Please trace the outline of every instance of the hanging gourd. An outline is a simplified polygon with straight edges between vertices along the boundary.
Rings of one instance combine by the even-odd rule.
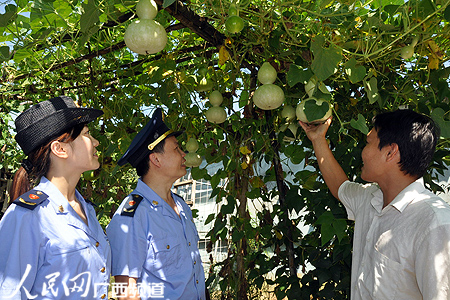
[[[296,111],[296,115],[299,121],[312,124],[322,123],[328,119],[332,114],[332,104],[324,99],[317,99],[312,97],[307,99],[300,102],[297,106]]]
[[[228,11],[228,15],[229,15],[225,23],[225,27],[227,31],[233,34],[240,32],[244,27],[244,23],[243,19],[239,16],[239,12],[235,4],[231,4]]]
[[[277,73],[274,67],[270,63],[266,62],[261,66],[258,72],[257,79],[263,84],[255,90],[253,97],[253,101],[256,106],[264,110],[272,110],[278,108],[283,102],[285,97],[282,89],[278,85],[273,84],[277,77]]]
[[[212,123],[218,124],[222,123],[226,120],[227,116],[227,115],[223,107],[219,106],[221,105],[223,101],[223,97],[221,93],[219,91],[215,90],[215,91],[211,92],[209,96],[209,100],[212,106],[205,113],[205,115],[208,121]]]
[[[204,92],[212,90],[214,86],[214,84],[212,80],[208,78],[208,69],[205,67],[201,67],[198,71],[199,77],[195,80],[197,81],[196,90],[200,92]]]
[[[157,5],[154,0],[140,0],[136,6],[136,12],[139,18],[139,19],[132,22],[126,29],[124,37],[124,41],[128,48],[134,52],[142,55],[153,54],[163,50],[167,42],[167,35],[164,27],[153,19],[156,15],[158,11]]]
[[[282,121],[282,125],[280,127],[280,131],[286,132],[288,128],[294,137],[290,137],[286,135],[284,136],[283,140],[287,142],[291,142],[295,140],[297,132],[298,127],[298,123],[296,120],[296,110],[293,106],[286,104],[285,104],[281,112]]]
[[[197,140],[193,138],[189,138],[186,144],[186,149],[188,152],[185,156],[185,165],[188,167],[198,167],[202,163],[202,159],[200,155],[196,153],[199,147]]]

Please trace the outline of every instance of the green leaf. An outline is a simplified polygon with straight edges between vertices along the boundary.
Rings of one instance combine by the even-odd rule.
[[[213,213],[211,214],[209,214],[207,218],[208,219],[206,219],[204,224],[206,225],[213,221],[215,218],[215,214]]]
[[[294,64],[291,64],[289,70],[287,74],[287,81],[290,87],[292,87],[298,83],[300,82],[306,84],[313,75],[313,74],[310,69],[303,70],[301,67]]]
[[[284,31],[279,28],[275,29],[277,30],[272,31],[268,41],[269,46],[275,49],[280,49],[280,37],[287,32]]]
[[[305,189],[310,190],[314,190],[316,185],[316,180],[318,176],[318,173],[314,173],[303,183],[302,187]]]
[[[176,1],[174,0],[164,0],[163,3],[163,8],[165,8],[171,5]]]
[[[160,87],[158,90],[158,92],[159,100],[163,103],[167,103],[169,98],[168,96],[169,94],[169,89],[167,81],[163,81],[165,82],[161,82]]]
[[[386,5],[384,8],[384,9],[389,15],[393,16],[398,13],[399,9],[402,6],[400,5]]]
[[[210,183],[212,187],[212,188],[216,188],[220,182],[221,178],[220,174],[216,174],[218,173],[214,174],[211,178]]]
[[[301,199],[299,196],[298,189],[296,188],[291,188],[287,191],[286,195],[285,200],[286,205],[290,208],[293,208],[298,214],[305,206],[305,202],[301,200]]]
[[[350,121],[350,125],[361,132],[366,135],[368,134],[369,130],[368,126],[366,125],[366,121],[364,117],[360,114],[358,114],[358,120],[351,119],[353,120]]]
[[[441,108],[436,108],[432,111],[431,116],[431,118],[439,125],[441,133],[441,136],[445,138],[450,138],[450,121],[446,121],[444,118],[445,114],[445,111]]]
[[[402,0],[375,0],[377,1],[373,1],[372,4],[374,9],[378,9],[378,8],[387,6],[388,5],[400,5],[404,4],[404,1]]]
[[[191,174],[193,179],[198,180],[206,177],[207,175],[207,171],[206,169],[196,168],[191,168]]]
[[[20,49],[15,52],[13,57],[15,62],[19,62],[24,59],[31,56],[32,55],[30,51],[27,49]]]
[[[363,66],[357,66],[356,64],[356,60],[355,58],[351,58],[344,66],[346,74],[348,75],[350,80],[352,83],[356,83],[362,80],[363,80],[366,75],[366,68]]]
[[[450,22],[450,4],[445,10],[443,14],[444,18],[449,22]]]
[[[6,61],[10,59],[10,51],[9,46],[1,46],[0,49],[0,61]]]
[[[372,104],[379,100],[380,98],[380,96],[378,92],[377,81],[378,80],[374,77],[373,77],[368,81],[364,81],[364,85],[367,96],[369,100],[369,103]]]
[[[314,99],[310,100],[306,100],[304,107],[304,112],[308,120],[318,120],[324,117],[330,108],[330,104],[328,102],[324,101],[319,105],[317,103]]]
[[[17,9],[17,7],[16,6],[12,4],[9,4],[4,7],[5,12],[4,14],[0,14],[0,27],[5,27],[7,26],[10,21],[11,23],[16,15]]]
[[[342,219],[335,219],[332,226],[333,226],[335,233],[340,241],[346,236],[347,224],[346,220]]]
[[[249,92],[246,90],[245,90],[241,92],[239,99],[239,107],[242,108],[248,104],[249,100]]]
[[[80,19],[80,28],[83,33],[87,33],[90,32],[91,28],[99,22],[100,11],[99,10],[96,6],[93,0],[90,0],[86,3],[82,3],[83,12]]]
[[[333,228],[331,223],[329,224],[322,224],[321,227],[321,245],[323,246],[334,237],[334,228]]]
[[[242,239],[245,235],[246,234],[242,231],[238,230],[234,230],[232,234],[232,240],[234,243],[237,242]]]
[[[55,10],[53,6],[53,3],[49,3],[45,1],[39,0],[37,0],[32,2],[30,15],[30,21],[37,20],[42,23],[42,20],[46,20],[47,22],[52,23],[57,17],[55,13],[54,14]]]
[[[342,59],[342,54],[340,50],[332,46],[328,48],[324,48],[325,38],[320,35],[312,40],[311,49],[314,55],[314,58],[312,63],[311,68],[315,75],[318,77],[319,81],[323,81],[332,75],[337,71],[337,67]]]
[[[325,224],[331,224],[335,218],[332,212],[330,211],[325,211],[324,213],[319,216],[315,223],[316,224],[320,225]]]
[[[416,9],[415,13],[422,19],[424,19],[433,13],[434,13],[435,9],[435,7],[432,1],[430,0],[423,0],[419,1],[418,5],[416,5]]]
[[[226,205],[222,205],[220,211],[225,215],[233,213],[235,209],[235,200],[230,198],[231,197],[227,197],[227,201],[228,201]]]
[[[234,171],[236,169],[237,165],[236,161],[235,160],[226,158],[227,159],[229,160],[227,161],[225,170],[230,171]]]

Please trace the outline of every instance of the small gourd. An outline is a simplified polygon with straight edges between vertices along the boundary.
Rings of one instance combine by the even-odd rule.
[[[193,138],[189,138],[186,144],[186,149],[188,152],[185,156],[185,165],[188,167],[198,167],[202,163],[202,159],[200,155],[196,153],[199,147],[197,140]]]
[[[221,105],[223,101],[223,97],[221,93],[219,91],[215,90],[215,91],[211,92],[209,96],[209,100],[212,106],[205,113],[205,115],[208,121],[212,123],[218,124],[222,123],[226,120],[227,116],[227,115],[224,108],[219,105]]]
[[[414,53],[414,49],[417,43],[419,38],[417,36],[415,37],[414,37],[410,45],[408,45],[402,48],[400,52],[400,56],[404,59],[406,60],[411,58],[412,57]]]
[[[227,19],[225,23],[225,27],[227,31],[233,34],[240,32],[244,27],[244,23],[243,19],[239,16],[239,12],[238,9],[235,4],[231,4],[229,8],[228,13],[229,17]]]

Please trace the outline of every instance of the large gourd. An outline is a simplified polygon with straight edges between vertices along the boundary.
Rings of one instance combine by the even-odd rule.
[[[167,35],[164,27],[152,19],[156,16],[158,9],[154,0],[140,0],[136,7],[136,12],[139,18],[139,19],[132,22],[126,29],[124,37],[124,41],[128,48],[134,52],[142,55],[153,54],[163,50],[167,42]]]
[[[332,105],[327,101],[323,99],[317,99],[313,97],[307,99],[300,102],[297,106],[296,111],[296,115],[298,119],[303,122],[312,124],[317,123],[322,123],[330,117],[332,113]]]
[[[277,75],[275,68],[269,63],[265,62],[261,67],[258,72],[257,78],[263,84],[255,90],[253,97],[253,101],[256,106],[264,110],[272,110],[278,108],[284,101],[284,93],[282,89],[278,86],[272,83],[275,82]]]

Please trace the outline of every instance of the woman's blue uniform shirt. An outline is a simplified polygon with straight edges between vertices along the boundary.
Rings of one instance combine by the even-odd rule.
[[[82,205],[87,217],[89,226],[84,223],[60,192],[48,179],[42,177],[39,185],[34,189],[45,193],[49,197],[32,210],[13,204],[7,210],[0,223],[0,299],[60,299],[74,300],[85,299],[107,299],[110,274],[111,255],[108,241],[97,219],[94,208],[84,200],[77,190],[75,195]]]
[[[172,195],[180,213],[180,216],[160,197],[149,187],[139,179],[137,186],[132,195],[140,194],[143,198],[137,207],[133,216],[120,215],[123,209],[134,198],[130,196],[126,198],[116,212],[106,230],[111,244],[112,256],[112,275],[121,275],[138,278],[138,284],[141,288],[146,287],[147,295],[141,294],[141,299],[151,299],[153,294],[155,298],[163,293],[164,299],[205,299],[205,277],[198,246],[199,237],[192,217],[192,213],[189,207],[181,198],[174,194]],[[149,288],[163,285],[163,291],[159,290],[152,294]]]

